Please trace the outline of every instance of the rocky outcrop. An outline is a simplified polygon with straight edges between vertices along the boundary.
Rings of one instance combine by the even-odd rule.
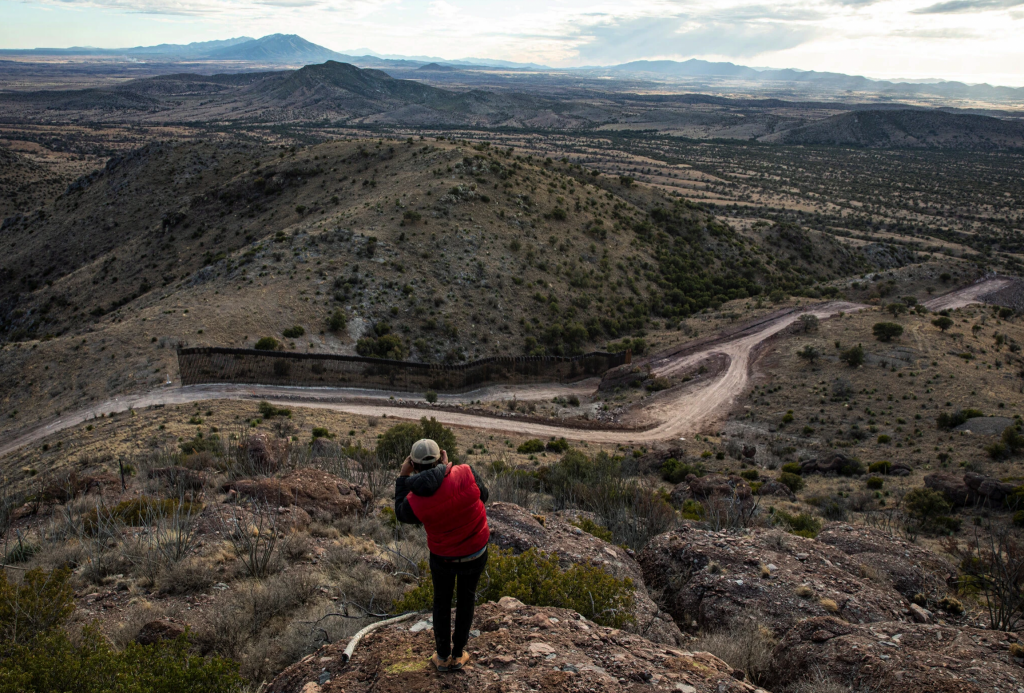
[[[634,559],[622,548],[608,543],[572,525],[573,515],[558,513],[536,516],[515,504],[498,502],[487,506],[488,522],[491,532],[491,543],[518,553],[534,548],[540,551],[558,556],[563,569],[575,564],[586,563],[600,567],[617,578],[632,580],[636,589],[634,613],[637,623],[632,629],[652,641],[673,645],[681,639],[681,633],[668,614],[661,611],[647,593],[642,572]]]
[[[1015,634],[950,626],[901,622],[885,622],[860,625],[829,617],[818,617],[803,621],[788,632],[773,652],[772,687],[778,690],[821,673],[837,682],[852,683],[854,690],[886,691],[892,693],[975,693],[998,691],[1017,691],[1024,680],[1024,674],[1008,652],[1010,644],[1018,641]]]
[[[965,473],[962,477],[958,475],[941,472],[937,472],[924,477],[925,486],[933,489],[942,493],[950,503],[956,507],[983,505],[989,507],[1000,507],[1016,487],[1012,484],[1001,482],[996,479],[972,472]]]
[[[672,691],[688,693],[757,693],[760,689],[737,678],[740,674],[710,653],[695,653],[658,644],[638,635],[596,625],[570,610],[527,606],[507,596],[498,603],[487,603],[476,610],[479,637],[471,638],[467,650],[473,658],[462,671],[439,674],[427,662],[434,649],[433,634],[426,621],[410,621],[383,627],[364,638],[347,665],[340,659],[347,642],[327,645],[286,670],[268,685],[268,693],[390,693],[458,691],[539,691],[617,693],[629,691]]]
[[[918,595],[923,595],[931,601],[936,601],[946,594],[948,582],[956,577],[956,567],[940,556],[916,545],[878,530],[836,523],[828,525],[817,537],[817,541],[835,548],[847,555],[858,568],[858,573],[890,584],[907,599],[913,599]]]
[[[360,512],[372,499],[372,494],[365,488],[326,472],[311,468],[304,468],[292,472],[281,478],[243,479],[224,484],[223,490],[229,492],[234,491],[239,497],[252,499],[283,507],[297,506],[315,518],[324,514],[332,519]]]
[[[690,473],[686,479],[675,486],[670,494],[670,499],[673,504],[680,506],[687,500],[708,500],[715,497],[728,497],[746,501],[752,497],[752,491],[750,485],[745,479],[734,475],[726,476],[718,474],[709,474],[699,477]]]
[[[757,491],[757,495],[764,496],[779,497],[784,498],[792,502],[796,500],[796,496],[789,487],[774,479],[766,478],[761,484]]]
[[[684,524],[680,529],[657,536],[637,557],[649,590],[660,595],[659,603],[685,630],[713,630],[753,619],[780,635],[797,622],[814,616],[836,615],[852,622],[894,621],[909,617],[906,600],[885,581],[876,581],[861,575],[861,562],[829,545],[776,530],[754,529],[742,534],[708,531]]]
[[[150,645],[170,640],[175,640],[179,637],[186,634],[186,629],[185,625],[176,621],[168,619],[162,619],[147,622],[139,632],[134,641],[141,645]]]

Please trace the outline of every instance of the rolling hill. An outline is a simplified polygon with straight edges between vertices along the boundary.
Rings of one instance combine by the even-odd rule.
[[[916,148],[1003,149],[1024,147],[1024,122],[1017,120],[1004,120],[979,115],[952,114],[936,110],[910,109],[888,110],[859,110],[837,115],[765,137],[761,140],[793,145],[832,145],[877,148]]]

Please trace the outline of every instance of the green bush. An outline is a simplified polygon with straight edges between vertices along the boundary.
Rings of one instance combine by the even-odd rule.
[[[1020,527],[1024,527],[1024,510],[1020,510],[1015,512],[1013,516],[1012,521],[1014,525]]]
[[[404,359],[406,352],[400,337],[393,334],[385,334],[378,337],[366,336],[362,337],[357,341],[356,350],[359,355],[369,358],[377,358],[395,360],[400,360]]]
[[[869,472],[877,474],[887,475],[890,473],[892,466],[891,462],[883,460],[870,464],[868,468]]]
[[[504,596],[511,596],[528,605],[570,609],[601,625],[620,628],[636,621],[632,611],[635,601],[635,590],[632,580],[615,578],[598,567],[577,563],[564,571],[559,567],[558,556],[537,552],[534,548],[517,555],[511,550],[505,551],[491,547],[489,559],[477,591],[477,604],[497,600]],[[433,586],[428,571],[424,570],[418,586],[395,603],[392,610],[397,613],[430,608],[433,602]]]
[[[865,360],[865,353],[863,347],[859,344],[841,352],[839,358],[850,367],[855,368],[863,364]]]
[[[883,488],[884,484],[884,480],[880,477],[871,477],[866,481],[867,488],[874,490],[878,490]]]
[[[685,499],[680,510],[681,516],[685,519],[696,521],[702,521],[705,516],[705,508],[697,501],[693,499]]]
[[[954,322],[951,318],[944,316],[940,316],[932,321],[932,324],[944,332],[948,329],[953,326]]]
[[[927,487],[921,487],[914,489],[907,493],[904,499],[904,506],[909,515],[917,521],[919,527],[926,528],[934,524],[937,518],[944,516],[953,508],[942,493]]]
[[[193,439],[184,441],[178,444],[183,454],[190,455],[202,452],[207,452],[220,457],[223,453],[223,449],[220,437],[216,434],[212,434],[205,438],[200,432]]]
[[[669,483],[677,484],[683,481],[688,475],[692,474],[699,477],[704,475],[704,468],[701,464],[692,465],[682,462],[675,458],[668,458],[662,465],[660,471],[662,478]]]
[[[759,474],[758,470],[754,469],[748,469],[740,472],[740,476],[748,481],[757,481],[759,478]]]
[[[347,317],[344,311],[340,308],[336,308],[327,320],[327,327],[332,332],[338,332],[344,329],[347,325]]]
[[[588,518],[583,517],[571,522],[572,525],[606,542],[612,542],[613,536],[612,532],[608,529]]]
[[[23,645],[38,637],[47,635],[60,628],[75,610],[74,593],[70,584],[71,570],[65,567],[48,573],[37,568],[26,572],[20,584],[13,583],[8,580],[7,571],[0,571],[0,667],[4,659],[4,650],[9,647]],[[0,690],[3,690],[3,677],[0,675]]]
[[[314,427],[311,433],[313,439],[325,438],[329,439],[334,437],[326,427]]]
[[[304,335],[305,331],[303,327],[299,326],[294,326],[283,330],[282,335],[287,338],[291,339],[295,339],[300,337]]]
[[[963,424],[970,419],[985,416],[981,410],[971,408],[967,408],[949,413],[944,412],[939,414],[936,420],[938,429],[951,430]]]
[[[889,342],[903,334],[903,327],[897,323],[885,322],[875,323],[872,329],[873,334],[878,341],[885,342]]]
[[[122,652],[115,651],[104,636],[95,628],[89,627],[73,639],[61,631],[38,638],[28,645],[14,646],[7,658],[0,658],[0,693],[47,693],[59,691],[73,691],[77,693],[231,693],[243,691],[243,682],[238,673],[238,664],[219,657],[206,658],[190,652],[190,645],[184,636],[173,641],[144,646],[131,642]]]
[[[437,402],[438,396],[436,392],[431,390],[425,393],[425,399],[427,402],[432,404]]]
[[[164,517],[178,513],[189,515],[197,513],[202,509],[202,504],[174,499],[157,499],[145,496],[119,502],[113,507],[94,508],[82,515],[83,528],[87,534],[91,535],[97,532],[102,522],[112,521],[122,523],[129,526],[141,526],[151,523],[156,517]]]
[[[378,459],[397,468],[409,454],[413,443],[421,439],[433,439],[441,449],[447,451],[448,459],[454,464],[459,462],[455,433],[450,429],[445,427],[434,418],[423,417],[417,424],[413,422],[397,424],[380,435],[377,442],[376,453]]]
[[[535,454],[544,451],[545,447],[544,443],[537,439],[531,439],[524,442],[517,447],[517,452],[520,454]]]
[[[549,452],[559,453],[560,454],[570,450],[570,445],[565,438],[560,438],[549,441],[545,444],[545,450]]]
[[[278,416],[283,417],[291,418],[292,414],[291,410],[286,408],[278,408],[266,401],[261,401],[258,406],[258,410],[262,418],[266,419],[270,419]]]
[[[785,527],[788,532],[792,534],[809,538],[815,538],[821,530],[822,524],[819,519],[808,513],[801,513],[793,515],[777,509],[773,516],[776,524]]]
[[[843,467],[840,467],[839,474],[843,476],[861,476],[864,472],[864,468],[858,459],[853,459],[846,462]]]
[[[877,438],[878,444],[889,444],[891,441],[891,436],[884,434],[880,434]]]
[[[597,485],[620,476],[621,470],[621,458],[613,457],[602,451],[592,458],[577,449],[569,449],[560,460],[540,470],[539,475],[542,482],[556,500],[565,500],[584,487]]]
[[[272,351],[281,350],[281,344],[274,337],[263,337],[257,341],[254,348],[258,350]]]
[[[800,464],[795,462],[791,462],[783,465],[780,471],[784,472],[800,475],[802,468]]]
[[[786,486],[794,493],[795,493],[803,488],[805,483],[801,476],[788,472],[782,472],[779,477],[778,481]]]

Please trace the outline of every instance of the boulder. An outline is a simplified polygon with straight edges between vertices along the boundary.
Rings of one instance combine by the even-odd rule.
[[[787,534],[779,530],[754,529],[742,534],[705,530],[686,523],[681,528],[658,536],[637,556],[648,588],[660,596],[660,605],[686,630],[718,629],[733,623],[755,619],[779,636],[802,619],[833,614],[854,622],[893,621],[906,617],[906,599],[886,582],[861,577],[860,562],[832,547],[814,540]]]
[[[239,497],[252,499],[287,508],[293,506],[298,507],[313,516],[326,515],[333,519],[361,512],[366,505],[372,501],[372,494],[365,488],[321,470],[310,468],[294,470],[282,478],[242,479],[227,483],[223,486],[223,491],[235,491]]]
[[[817,536],[817,541],[835,548],[850,557],[859,568],[859,573],[890,584],[907,599],[912,599],[919,594],[923,594],[932,601],[938,601],[947,591],[947,584],[957,576],[956,567],[938,554],[879,530],[865,527],[856,527],[841,523],[831,523]]]
[[[757,493],[760,496],[768,496],[784,498],[792,502],[796,500],[796,496],[789,487],[775,479],[767,478],[761,483]]]
[[[745,479],[735,475],[727,476],[716,474],[709,474],[699,477],[690,473],[684,481],[676,485],[670,494],[670,499],[673,504],[680,506],[687,500],[694,500],[703,501],[718,497],[735,497],[745,502],[752,497],[752,491],[750,485]]]
[[[261,523],[252,509],[240,504],[225,504],[220,506],[210,504],[204,508],[198,519],[197,532],[204,535],[212,535],[242,531],[249,531]],[[312,522],[311,515],[301,508],[296,506],[287,507],[271,506],[269,516],[263,517],[263,525],[276,524],[278,531],[284,533],[305,530]]]
[[[1015,486],[984,475],[971,472],[966,473],[962,476],[941,472],[937,472],[924,477],[925,486],[940,492],[956,507],[984,505],[990,507],[1000,507],[1009,495],[1013,493]]]
[[[243,438],[239,445],[238,455],[243,458],[243,467],[259,474],[275,474],[280,468],[283,460],[287,458],[286,443],[282,441],[272,441],[264,434],[254,434]]]
[[[512,597],[478,606],[475,619],[480,635],[469,640],[470,664],[457,673],[439,673],[427,662],[434,650],[434,636],[424,617],[382,627],[362,640],[347,664],[342,657],[347,640],[325,646],[285,670],[270,683],[266,693],[357,693],[411,691],[434,693],[445,691],[490,691],[497,693],[527,690],[575,693],[638,693],[642,691],[669,691],[689,693],[765,693],[760,689],[739,679],[742,675],[714,655],[658,644],[639,635],[596,625],[570,610],[527,606]]]
[[[913,473],[913,469],[909,464],[902,462],[894,462],[887,473],[888,476],[896,476],[903,477],[911,475]]]
[[[891,693],[987,693],[993,691],[1017,691],[1021,686],[1021,670],[1008,653],[1009,645],[1017,641],[1015,634],[925,623],[883,622],[868,624],[849,623],[832,617],[817,617],[801,622],[788,632],[774,650],[771,683],[774,690],[782,690],[819,672],[840,683],[854,682],[856,690],[887,691]]]
[[[135,638],[135,642],[141,645],[152,645],[164,641],[175,640],[186,633],[185,625],[169,619],[161,619],[148,622],[142,628]]]
[[[680,631],[667,614],[662,613],[647,593],[642,572],[635,560],[622,548],[608,543],[570,524],[577,517],[568,512],[543,515],[543,525],[534,515],[515,504],[499,502],[487,505],[488,521],[491,532],[491,544],[520,553],[533,548],[545,553],[557,555],[563,568],[567,568],[574,564],[587,563],[600,567],[616,578],[632,580],[636,589],[634,613],[638,625],[631,629],[656,642],[675,645],[681,638]]]
[[[861,469],[860,462],[854,458],[841,453],[831,453],[825,457],[818,459],[811,459],[801,462],[801,474],[824,473],[833,473],[838,474],[843,473],[843,469],[852,468]]]

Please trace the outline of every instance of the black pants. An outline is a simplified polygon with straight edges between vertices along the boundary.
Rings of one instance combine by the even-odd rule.
[[[431,554],[429,562],[434,589],[433,624],[437,653],[443,660],[450,655],[461,656],[468,639],[473,619],[477,584],[489,558],[486,551],[478,558],[464,563],[452,562]],[[457,601],[454,634],[452,633],[450,612],[457,582]]]

